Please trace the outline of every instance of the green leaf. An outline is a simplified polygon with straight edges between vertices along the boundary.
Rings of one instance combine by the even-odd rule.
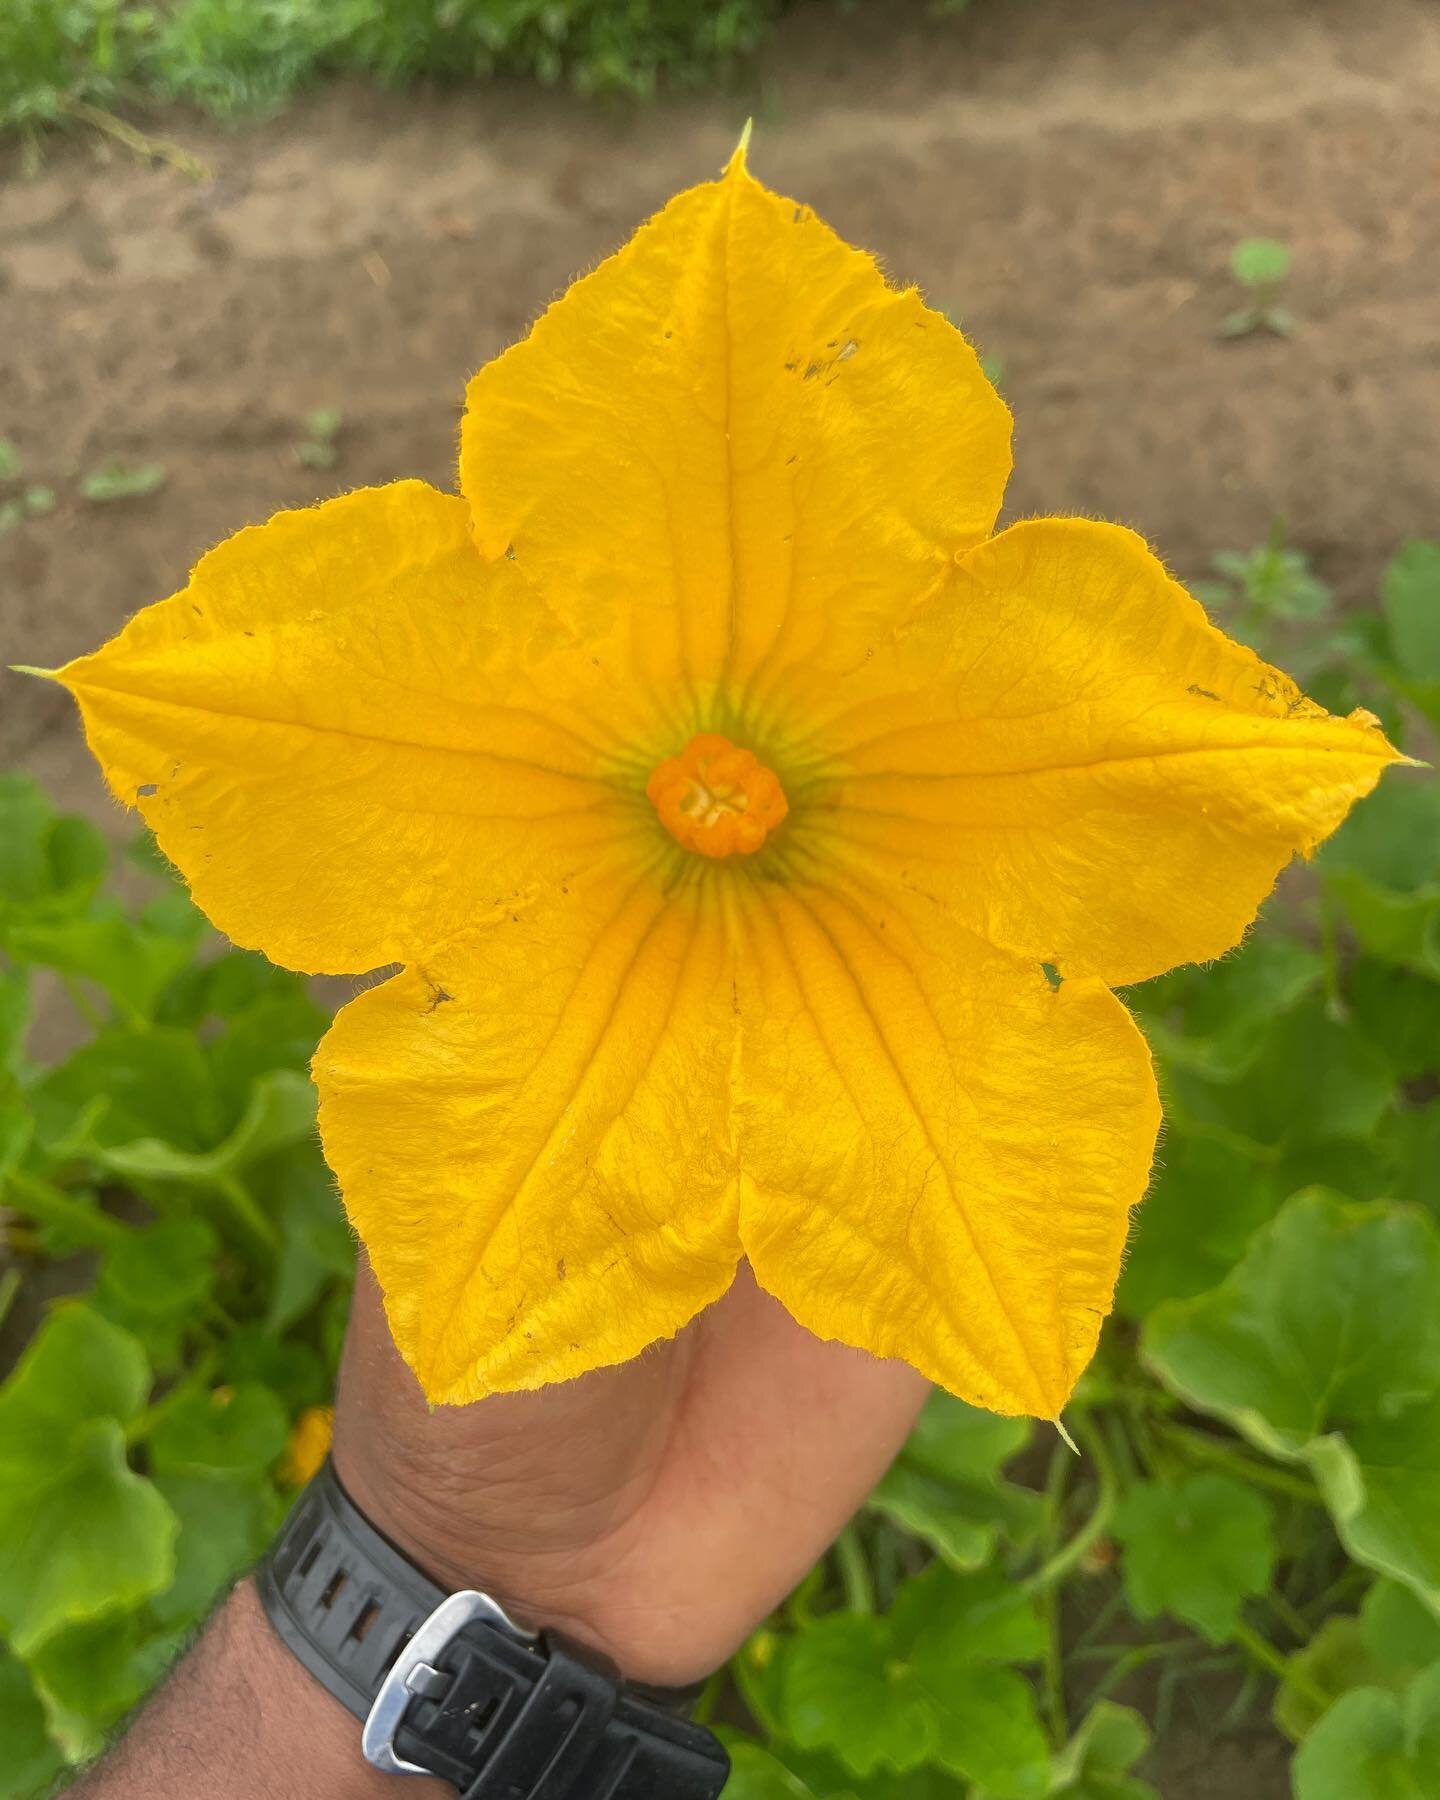
[[[108,858],[103,838],[82,818],[56,814],[39,786],[28,775],[0,773],[0,940],[17,924],[70,913],[87,905],[104,874]]]
[[[122,1013],[145,1020],[152,1016],[160,994],[191,956],[188,944],[144,928],[115,910],[93,915],[23,924],[10,931],[6,947],[17,960],[41,965],[92,981],[110,996]]]
[[[1348,1553],[1366,1566],[1408,1583],[1440,1613],[1440,1392],[1402,1407],[1392,1415],[1383,1410],[1360,1416],[1342,1432],[1318,1439],[1306,1447],[1306,1456]]]
[[[1369,957],[1361,957],[1346,974],[1345,994],[1355,1025],[1403,1080],[1415,1080],[1440,1067],[1440,981]]]
[[[1440,1668],[1439,1664],[1415,1677],[1402,1695],[1366,1687],[1344,1695],[1317,1724],[1297,1753],[1293,1767],[1295,1800],[1433,1800],[1440,1791]]]
[[[201,1475],[214,1473],[258,1477],[265,1474],[282,1456],[288,1437],[288,1416],[278,1397],[267,1387],[249,1382],[230,1389],[193,1389],[160,1419],[149,1439],[150,1456],[157,1474]]]
[[[333,1396],[333,1381],[320,1354],[308,1344],[293,1337],[279,1338],[259,1323],[245,1324],[229,1333],[221,1346],[220,1372],[225,1382],[234,1386],[254,1382],[278,1392],[292,1415],[308,1406],[327,1403]]]
[[[259,996],[241,1012],[231,1012],[226,1028],[211,1042],[208,1053],[227,1128],[239,1123],[251,1101],[255,1082],[280,1068],[306,1077],[319,1038],[329,1020],[313,1001],[303,985],[297,984],[287,991]]]
[[[0,439],[0,481],[10,481],[18,478],[22,469],[22,461],[16,446],[9,439]]]
[[[149,1370],[137,1340],[82,1304],[58,1308],[42,1325],[0,1394],[0,1624],[23,1657],[64,1625],[128,1606],[165,1587],[173,1572],[174,1517],[153,1484],[132,1473],[127,1464],[124,1424],[138,1413],[149,1391]]]
[[[1367,1650],[1380,1668],[1412,1674],[1440,1660],[1440,1617],[1408,1588],[1396,1581],[1382,1578],[1370,1588],[1360,1608],[1360,1627]]]
[[[1276,1695],[1271,1714],[1279,1727],[1293,1743],[1302,1741],[1342,1695],[1358,1687],[1388,1685],[1401,1688],[1413,1670],[1392,1678],[1373,1655],[1357,1617],[1337,1616],[1327,1619],[1313,1637],[1286,1661],[1286,1674]]]
[[[256,1187],[267,1195],[282,1236],[267,1317],[271,1330],[282,1331],[305,1312],[329,1281],[352,1279],[355,1260],[355,1244],[338,1198],[334,1180],[316,1144],[308,1141],[266,1161],[256,1172]]]
[[[1028,1444],[1033,1428],[1029,1421],[999,1418],[938,1391],[930,1397],[902,1453],[872,1495],[870,1506],[930,1545],[955,1569],[977,1569],[988,1561],[1000,1537],[1022,1544],[1034,1536],[1044,1509],[1039,1495],[999,1479],[999,1468]]]
[[[1394,1172],[1390,1187],[1392,1198],[1426,1207],[1440,1221],[1440,1099],[1425,1107],[1404,1110],[1395,1115],[1386,1134],[1394,1159]]]
[[[937,1563],[902,1585],[889,1617],[894,1640],[901,1653],[915,1655],[922,1645],[927,1659],[955,1667],[995,1661],[1022,1662],[1039,1660],[1045,1652],[1045,1632],[1035,1603],[997,1566],[971,1574],[956,1574]]]
[[[64,1766],[64,1758],[47,1733],[44,1709],[24,1665],[0,1644],[0,1800],[36,1800],[36,1796],[43,1794]]]
[[[1116,1509],[1112,1530],[1125,1551],[1120,1569],[1131,1608],[1141,1620],[1168,1613],[1190,1625],[1214,1644],[1224,1643],[1233,1635],[1244,1599],[1267,1592],[1273,1573],[1276,1551],[1270,1506],[1258,1492],[1222,1474],[1201,1472],[1174,1486],[1142,1481],[1130,1489]]]
[[[1291,265],[1291,253],[1287,246],[1276,240],[1265,238],[1250,238],[1237,244],[1231,254],[1231,271],[1237,281],[1245,287],[1271,287],[1287,279]]]
[[[247,1475],[159,1474],[155,1483],[180,1522],[174,1576],[168,1587],[149,1602],[148,1610],[160,1625],[188,1626],[207,1616],[217,1598],[238,1575],[257,1560],[278,1525],[274,1488]]]
[[[911,1683],[907,1664],[892,1656],[888,1621],[874,1617],[839,1612],[818,1621],[787,1647],[782,1693],[783,1719],[787,1733],[800,1747],[830,1747],[857,1775],[868,1776],[882,1767],[902,1771],[930,1761],[937,1747],[937,1729],[928,1697]]]
[[[148,496],[159,490],[167,481],[167,471],[164,465],[154,462],[131,465],[119,459],[111,459],[83,476],[79,484],[79,492],[87,500],[98,504]]]
[[[128,1233],[107,1253],[93,1300],[99,1312],[135,1333],[157,1366],[168,1369],[177,1366],[184,1334],[211,1295],[220,1245],[214,1229],[202,1219],[176,1217]]]
[[[1168,1388],[1199,1409],[1226,1419],[1262,1448],[1277,1454],[1298,1456],[1318,1433],[1351,1422],[1391,1417],[1408,1402],[1440,1386],[1440,1233],[1426,1214],[1378,1204],[1356,1207],[1318,1190],[1295,1196],[1256,1238],[1243,1262],[1217,1288],[1188,1300],[1167,1302],[1148,1320],[1142,1354]]]
[[[30,985],[26,970],[0,968],[0,1076],[16,1072],[20,1066],[30,1019]]]
[[[866,1778],[882,1768],[902,1773],[933,1762],[1004,1800],[1029,1800],[1043,1794],[1048,1772],[1048,1747],[1028,1681],[999,1660],[1039,1657],[1043,1649],[1043,1629],[1033,1606],[998,1570],[960,1577],[938,1564],[904,1586],[888,1619],[841,1612],[824,1618],[784,1645],[779,1706],[786,1735],[798,1746],[830,1750],[855,1774]]]
[[[72,1625],[46,1639],[29,1661],[31,1672],[50,1717],[52,1730],[74,1762],[94,1754],[101,1748],[104,1730],[125,1715],[159,1680],[182,1648],[185,1632],[159,1628],[142,1613],[126,1613]]]
[[[1065,1748],[1053,1760],[1047,1795],[1066,1800],[1159,1800],[1152,1788],[1127,1773],[1150,1745],[1150,1730],[1143,1717],[1132,1709],[1103,1700],[1094,1707]]]
[[[251,1164],[310,1137],[314,1130],[316,1105],[314,1089],[306,1076],[279,1068],[253,1082],[245,1114],[227,1138],[206,1152],[181,1149],[160,1136],[105,1147],[96,1158],[111,1172],[136,1180],[191,1183],[203,1186],[222,1186]]]
[[[0,1622],[18,1651],[25,1656],[67,1624],[130,1606],[167,1585],[173,1570],[174,1517],[153,1485],[127,1468],[124,1429],[113,1419],[94,1419],[69,1427],[44,1456],[17,1459],[7,1447],[0,1457]]]
[[[1385,781],[1347,820],[1320,853],[1319,864],[1328,889],[1342,905],[1361,944],[1375,956],[1440,977],[1440,783],[1397,778]]]
[[[1382,579],[1382,605],[1388,627],[1391,654],[1403,688],[1432,720],[1440,719],[1440,543],[1416,539],[1402,547],[1387,568]]]
[[[759,1744],[732,1731],[726,1730],[719,1733],[731,1758],[732,1773],[724,1788],[725,1800],[818,1800],[815,1792]]]
[[[1243,1078],[1227,1084],[1204,1079],[1181,1067],[1169,1070],[1169,1088],[1187,1123],[1224,1130],[1260,1147],[1281,1147],[1301,1141],[1370,1137],[1394,1094],[1395,1075],[1378,1052],[1347,1023],[1332,1017],[1322,994],[1312,993],[1270,1023],[1255,1062]]]
[[[1308,946],[1273,931],[1257,930],[1237,949],[1207,969],[1186,968],[1132,990],[1130,999],[1145,1023],[1146,1035],[1168,1065],[1189,1068],[1213,1081],[1232,1081],[1244,1073],[1261,1053],[1274,1022],[1320,986],[1324,970],[1322,958]]]
[[[199,1153],[215,1141],[219,1131],[218,1110],[211,1077],[202,1048],[189,1033],[177,1029],[115,1025],[103,1029],[94,1040],[46,1075],[32,1092],[39,1140],[61,1154],[101,1156],[111,1148],[150,1138]]]
[[[1264,1167],[1242,1148],[1229,1143],[1172,1129],[1160,1143],[1153,1186],[1136,1218],[1136,1226],[1117,1292],[1117,1309],[1132,1319],[1142,1319],[1168,1298],[1188,1298],[1216,1284],[1240,1261],[1253,1235],[1276,1211],[1280,1193]]]

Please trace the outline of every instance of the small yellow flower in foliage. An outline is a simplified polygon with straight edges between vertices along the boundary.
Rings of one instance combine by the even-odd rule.
[[[306,1408],[298,1415],[290,1432],[282,1469],[285,1480],[293,1486],[303,1486],[320,1468],[329,1452],[333,1434],[333,1408],[318,1405]]]
[[[433,1402],[533,1387],[632,1357],[725,1293],[740,1261],[811,1331],[914,1365],[954,1393],[997,1411],[1055,1415],[1092,1352],[1151,1156],[1160,1113],[1146,1044],[1110,988],[1234,946],[1285,862],[1329,834],[1395,755],[1368,714],[1335,720],[1217,630],[1133,533],[1087,520],[1031,520],[991,536],[1009,468],[1010,417],[960,334],[802,207],[757,185],[738,153],[722,179],[681,194],[470,383],[455,497],[412,481],[355,493],[241,532],[200,561],[187,588],[63,671],[114,792],[140,809],[218,927],[293,969],[338,972],[404,965],[341,1012],[315,1059],[324,1145],[379,1278],[396,1340]]]

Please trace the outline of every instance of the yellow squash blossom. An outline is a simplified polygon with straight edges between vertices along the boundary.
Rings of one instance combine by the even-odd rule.
[[[331,1446],[333,1435],[333,1410],[330,1406],[314,1405],[301,1410],[291,1429],[281,1467],[282,1478],[291,1486],[302,1487],[322,1466]]]
[[[200,561],[185,591],[139,614],[111,644],[61,670],[115,794],[138,807],[219,928],[296,970],[403,969],[341,1011],[315,1059],[324,1146],[383,1289],[394,1336],[432,1402],[533,1387],[632,1357],[724,1294],[740,1262],[812,1332],[910,1363],[955,1393],[996,1411],[1056,1415],[1093,1350],[1160,1122],[1147,1047],[1112,989],[1237,943],[1282,866],[1329,833],[1395,755],[1367,714],[1336,720],[1218,631],[1130,531],[1084,520],[1032,520],[991,536],[1009,468],[1010,417],[960,334],[802,207],[757,185],[738,153],[722,178],[681,194],[470,383],[456,497],[412,481],[354,493],[239,533]]]

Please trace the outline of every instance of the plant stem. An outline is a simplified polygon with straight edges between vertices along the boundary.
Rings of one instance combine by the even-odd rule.
[[[1265,1596],[1267,1604],[1290,1633],[1303,1645],[1311,1635],[1310,1628],[1295,1606],[1277,1589]]]
[[[1300,1477],[1275,1468],[1191,1427],[1169,1423],[1160,1429],[1185,1452],[1230,1469],[1238,1478],[1316,1506],[1324,1504],[1311,1484]]]
[[[171,1386],[160,1398],[134,1417],[127,1425],[125,1435],[127,1445],[132,1447],[145,1441],[162,1421],[195,1392],[207,1386],[214,1371],[216,1359],[213,1352],[208,1351],[200,1356],[188,1372]]]
[[[1074,1535],[1022,1584],[1022,1592],[1031,1596],[1064,1580],[1107,1528],[1117,1497],[1118,1481],[1114,1462],[1100,1432],[1086,1418],[1077,1423],[1077,1438],[1096,1463],[1100,1492],[1091,1514]]]
[[[1051,1585],[1039,1597],[1044,1615],[1045,1645],[1042,1674],[1045,1711],[1053,1743],[1058,1750],[1068,1741],[1069,1733],[1064,1684],[1064,1661],[1059,1589]],[[1064,1444],[1055,1445],[1047,1472],[1045,1491],[1045,1523],[1040,1545],[1047,1560],[1054,1552],[1060,1536],[1064,1495],[1069,1477],[1072,1454]]]
[[[12,1266],[0,1279],[0,1325],[2,1325],[19,1290],[21,1283],[20,1271]]]
[[[858,1529],[852,1522],[842,1532],[836,1542],[834,1548],[848,1609],[857,1614],[873,1614],[875,1610],[875,1596],[872,1576]]]
[[[273,1260],[279,1249],[279,1237],[274,1225],[261,1209],[249,1191],[237,1177],[229,1176],[216,1182],[216,1189],[224,1198],[234,1218],[247,1237],[260,1248],[267,1262]]]
[[[1312,1704],[1326,1709],[1333,1698],[1301,1671],[1295,1668],[1283,1654],[1241,1618],[1235,1625],[1232,1638],[1254,1664],[1272,1675],[1277,1681],[1288,1682],[1291,1688]]]
[[[63,1189],[23,1170],[12,1170],[7,1178],[9,1204],[34,1221],[63,1229],[80,1242],[94,1248],[111,1248],[127,1239],[131,1228],[94,1205],[86,1203]]]

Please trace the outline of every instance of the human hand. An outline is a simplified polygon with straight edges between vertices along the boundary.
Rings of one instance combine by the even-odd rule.
[[[742,1270],[730,1292],[676,1337],[626,1364],[531,1393],[497,1396],[467,1407],[431,1410],[391,1340],[374,1277],[362,1259],[336,1406],[334,1460],[341,1481],[371,1520],[441,1584],[488,1591],[523,1623],[555,1626],[607,1653],[632,1680],[683,1686],[711,1671],[801,1578],[875,1484],[903,1441],[928,1389],[914,1370],[811,1337]]]

